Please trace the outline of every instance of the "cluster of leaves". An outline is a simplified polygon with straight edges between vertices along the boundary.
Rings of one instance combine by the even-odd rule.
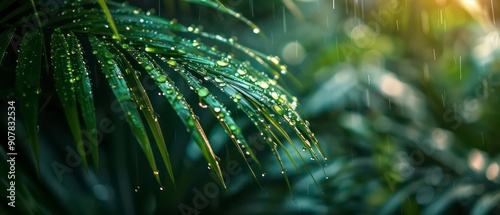
[[[183,123],[188,132],[199,147],[211,170],[215,172],[221,183],[225,184],[218,160],[197,116],[170,76],[175,72],[199,96],[199,105],[203,108],[208,108],[218,120],[255,177],[255,170],[247,160],[252,159],[260,171],[264,171],[225,104],[221,103],[210,89],[218,89],[233,100],[238,109],[245,113],[259,131],[281,166],[283,174],[288,178],[278,148],[283,148],[288,158],[292,156],[280,139],[284,137],[304,161],[286,129],[291,129],[303,146],[320,165],[325,159],[317,140],[309,129],[308,124],[296,111],[297,100],[277,83],[288,73],[285,66],[281,65],[277,57],[268,56],[243,46],[233,40],[205,32],[196,27],[187,27],[172,20],[166,20],[126,4],[87,1],[61,2],[56,7],[42,8],[30,1],[5,0],[0,5],[0,10],[7,15],[0,22],[2,29],[0,33],[0,62],[13,37],[22,39],[18,50],[17,67],[13,70],[4,72],[15,73],[16,95],[20,116],[36,161],[39,161],[38,137],[37,130],[39,114],[42,70],[47,67],[47,75],[53,77],[54,85],[83,165],[88,169],[85,147],[90,147],[93,163],[97,170],[99,163],[96,118],[92,81],[89,74],[96,71],[89,71],[85,61],[98,61],[101,67],[99,71],[103,73],[116,100],[123,111],[126,120],[144,153],[159,184],[162,184],[153,151],[151,141],[155,142],[171,180],[175,181],[172,166],[160,125],[153,107],[141,81],[142,75],[151,78]],[[215,47],[203,44],[206,39],[235,48],[248,56],[250,61],[241,61]],[[211,1],[190,1],[215,8],[241,19],[258,33],[260,29],[239,14]],[[23,26],[26,19],[35,21],[36,27],[27,32]],[[82,136],[82,127],[90,133],[88,143]],[[195,35],[203,39],[189,39],[178,35]],[[40,14],[53,14],[49,19],[44,20]],[[149,140],[148,131],[152,134],[154,140]],[[259,71],[256,66],[264,71]]]

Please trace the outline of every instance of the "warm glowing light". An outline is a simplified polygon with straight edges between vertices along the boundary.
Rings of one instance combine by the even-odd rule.
[[[493,180],[498,176],[499,170],[499,165],[496,163],[492,163],[492,165],[491,163],[487,169],[486,174],[486,175],[489,180]]]
[[[469,166],[474,170],[478,172],[479,172],[484,168],[485,164],[485,159],[482,153],[476,150],[469,155]]]
[[[381,77],[380,82],[381,86],[381,90],[386,94],[392,96],[399,96],[403,93],[404,89],[404,85],[392,75],[385,75]]]

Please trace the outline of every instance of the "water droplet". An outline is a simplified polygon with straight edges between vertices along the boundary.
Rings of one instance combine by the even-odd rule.
[[[203,98],[207,96],[208,96],[209,92],[209,90],[207,88],[203,87],[202,89],[201,87],[198,91],[198,96],[202,97]]]
[[[325,179],[328,180],[329,178],[330,177],[326,176]]]
[[[260,29],[258,28],[254,28],[253,31],[253,33],[257,34],[260,33]]]
[[[214,110],[216,113],[220,112],[221,109],[219,107],[215,107]]]
[[[304,148],[303,146],[302,151],[304,151],[305,153],[306,149],[305,146]]]
[[[248,151],[245,152],[246,155],[250,155],[250,152]]]
[[[159,175],[159,171],[155,171],[153,172],[155,175]]]
[[[243,75],[244,75],[248,72],[247,71],[243,69],[239,69],[237,70],[238,74]]]
[[[285,172],[286,171],[281,171],[281,174],[284,174]]]
[[[273,107],[273,108],[276,112],[277,113],[281,115],[283,114],[283,109],[277,105],[276,105],[274,106]]]
[[[265,82],[263,81],[259,83],[259,86],[264,89],[266,89],[270,86]]]
[[[223,66],[224,67],[228,65],[228,62],[223,60],[219,60],[218,62],[217,60],[217,64],[220,66]]]
[[[266,173],[262,173],[261,176],[264,177],[266,176]]]
[[[140,186],[135,186],[137,187],[133,190],[136,192],[139,192],[140,190]]]
[[[207,108],[207,105],[202,101],[201,101],[198,103],[201,108]]]
[[[159,191],[163,191],[165,189],[162,185],[159,189],[161,190]]]
[[[175,67],[177,63],[177,62],[173,60],[169,60],[168,62],[167,60],[167,64],[172,67]]]
[[[104,57],[109,58],[113,58],[116,56],[108,52],[106,52],[105,54],[104,52]]]
[[[162,83],[166,81],[167,79],[165,75],[161,75],[157,77],[156,80],[157,82]]]
[[[310,160],[314,161],[316,159],[313,157],[311,157]]]

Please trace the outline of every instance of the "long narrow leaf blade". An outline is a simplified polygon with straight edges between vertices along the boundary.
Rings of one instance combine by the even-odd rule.
[[[200,124],[188,103],[186,101],[184,97],[175,86],[175,83],[169,78],[164,70],[153,60],[147,57],[144,53],[132,52],[131,54],[137,59],[148,73],[156,82],[160,89],[179,116],[182,121],[185,125],[196,143],[197,143],[205,158],[208,162],[211,168],[217,175],[223,187],[226,187],[222,176],[222,172],[216,157],[206,136]]]
[[[159,150],[170,178],[175,186],[174,176],[169,154],[167,150],[166,146],[161,129],[156,114],[147,94],[139,79],[139,77],[124,55],[115,47],[113,46],[114,53],[118,56],[117,60],[121,67],[125,68],[125,72],[124,77],[127,82],[130,86],[133,99],[138,106],[146,120],[156,142],[157,146]]]
[[[42,52],[43,40],[42,33],[36,30],[32,33],[24,36],[20,46],[19,53],[20,53],[17,61],[16,76],[16,85],[19,102],[20,115],[30,144],[31,149],[35,159],[35,163],[38,171],[39,167],[38,124],[38,115],[40,87],[41,56]]]
[[[86,169],[88,168],[81,132],[77,106],[74,89],[75,89],[75,76],[70,57],[71,52],[64,36],[60,29],[55,29],[51,38],[51,60],[54,71],[55,87],[63,108],[72,135],[77,146],[77,150]]]
[[[14,28],[4,31],[1,35],[0,33],[0,65],[1,65],[5,52],[8,46],[9,45],[12,38],[13,34],[15,30]]]
[[[137,139],[141,147],[145,154],[148,161],[159,184],[161,184],[157,167],[148,137],[140,116],[132,100],[131,94],[128,86],[124,79],[121,71],[118,67],[114,55],[106,48],[106,44],[93,36],[89,36],[89,40],[94,53],[101,65],[101,67],[115,96],[123,111],[126,119],[131,128],[132,132]]]
[[[80,43],[74,34],[71,31],[66,37],[70,52],[70,57],[72,68],[74,69],[75,87],[76,96],[81,113],[82,114],[85,127],[86,128],[85,133],[90,143],[91,150],[94,166],[97,171],[99,170],[99,156],[98,149],[97,128],[93,95],[89,76],[87,68],[84,63],[85,62],[82,55],[82,49]]]

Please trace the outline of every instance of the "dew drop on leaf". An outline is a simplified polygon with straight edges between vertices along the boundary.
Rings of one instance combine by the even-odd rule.
[[[219,60],[218,62],[217,60],[217,65],[222,66],[224,67],[228,65],[228,62],[223,60]]]
[[[168,62],[167,60],[167,64],[172,67],[176,66],[177,64],[177,62],[173,60],[169,60]]]
[[[201,98],[208,96],[209,92],[207,88],[203,87],[202,89],[201,87],[198,91],[198,96],[203,97]]]

